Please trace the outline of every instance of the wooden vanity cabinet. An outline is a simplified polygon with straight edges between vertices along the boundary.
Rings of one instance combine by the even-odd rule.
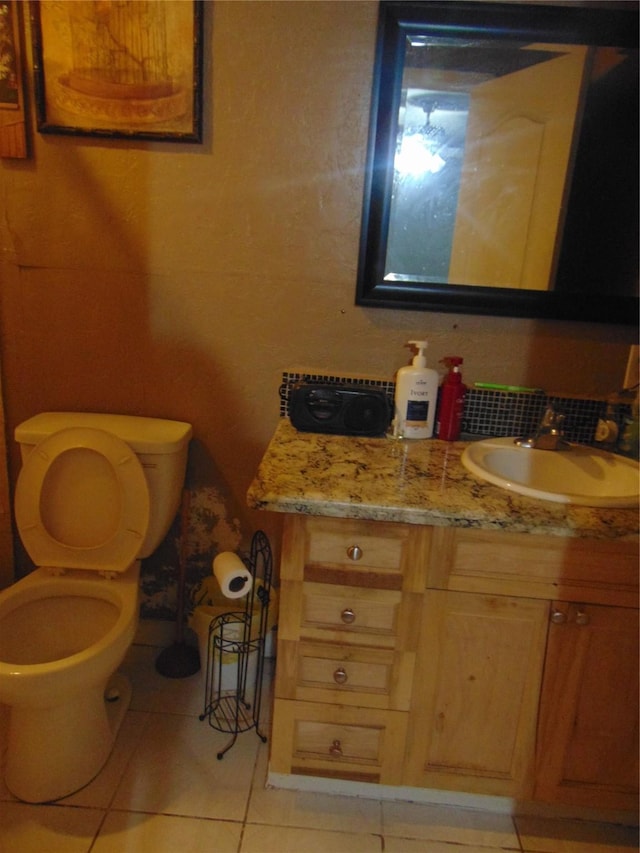
[[[429,531],[415,526],[315,517],[289,516],[285,523],[281,569],[281,607],[279,623],[271,770],[283,773],[305,773],[397,785],[402,783],[405,742],[418,638],[415,628],[419,620],[424,591]]]
[[[449,527],[437,528],[323,517],[287,516],[283,541],[280,614],[271,767],[275,773],[297,773],[617,809],[635,808],[637,794],[637,593],[638,589],[637,542],[579,539]]]

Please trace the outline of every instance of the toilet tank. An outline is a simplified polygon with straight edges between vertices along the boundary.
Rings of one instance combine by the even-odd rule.
[[[185,477],[189,440],[192,434],[192,426],[186,422],[126,415],[72,412],[47,412],[36,415],[16,427],[14,437],[19,444],[23,462],[36,445],[44,438],[63,429],[78,427],[100,429],[118,437],[132,448],[142,466],[149,490],[150,502],[150,515],[149,526],[138,556],[142,558],[148,557],[158,546],[166,534],[178,510]]]

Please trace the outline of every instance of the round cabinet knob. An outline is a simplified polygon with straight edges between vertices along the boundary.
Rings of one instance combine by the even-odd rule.
[[[589,614],[581,610],[579,610],[576,615],[575,621],[577,625],[582,626],[590,624],[590,619]]]
[[[564,624],[567,619],[566,614],[562,611],[558,610],[554,610],[551,615],[551,622],[554,624]]]
[[[357,545],[355,544],[348,547],[346,552],[348,557],[353,561],[358,561],[362,558],[363,554],[363,550]]]
[[[335,682],[340,685],[347,683],[348,678],[347,674],[344,668],[340,667],[334,671],[333,676]]]
[[[345,608],[341,614],[341,620],[346,624],[352,624],[355,620],[355,615],[354,611],[350,608]]]
[[[341,744],[340,740],[334,740],[332,744],[329,748],[329,752],[331,756],[336,757],[342,757],[343,753]]]

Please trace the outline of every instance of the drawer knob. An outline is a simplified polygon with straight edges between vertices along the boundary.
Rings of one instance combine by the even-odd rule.
[[[341,685],[346,683],[348,679],[347,673],[344,668],[340,667],[334,671],[333,676],[335,682]]]
[[[363,550],[359,546],[354,544],[347,548],[347,556],[353,561],[358,561],[362,558],[363,554]]]
[[[588,625],[590,622],[590,615],[582,610],[579,610],[576,614],[575,621],[577,625],[582,626]]]
[[[566,614],[562,611],[558,610],[554,610],[551,615],[551,622],[554,624],[564,624],[567,619]]]
[[[355,620],[355,615],[354,611],[350,608],[345,608],[341,614],[341,620],[346,624],[352,624]]]
[[[331,756],[336,757],[342,757],[343,753],[341,744],[340,740],[334,740],[332,744],[329,748],[329,752]]]

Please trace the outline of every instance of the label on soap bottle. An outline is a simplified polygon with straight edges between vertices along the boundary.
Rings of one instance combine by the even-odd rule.
[[[406,418],[405,422],[407,426],[414,427],[424,427],[428,419],[428,415],[429,405],[428,401],[417,401],[409,400],[407,404]]]

